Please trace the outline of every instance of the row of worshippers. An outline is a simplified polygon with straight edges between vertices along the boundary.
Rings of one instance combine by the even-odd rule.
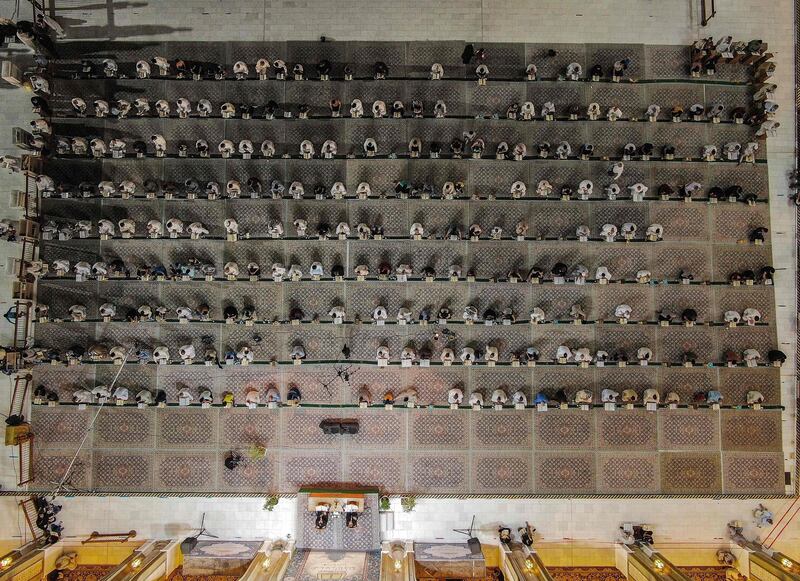
[[[256,354],[249,344],[244,343],[225,352],[224,359],[219,359],[216,348],[209,342],[204,342],[200,354],[193,344],[181,345],[177,350],[178,360],[165,344],[154,348],[140,347],[136,349],[94,343],[85,348],[73,345],[62,353],[56,349],[28,348],[22,352],[23,363],[31,365],[62,361],[71,365],[109,361],[121,366],[128,361],[143,364],[170,365],[177,364],[186,365],[203,364],[207,366],[248,365],[265,362],[256,358]],[[512,365],[526,364],[534,367],[537,363],[565,365],[573,362],[584,368],[593,363],[600,368],[608,364],[626,365],[631,359],[626,351],[608,351],[600,349],[595,352],[584,346],[573,348],[563,344],[556,348],[552,359],[543,358],[536,347],[528,347],[522,352],[512,351],[503,357],[497,344],[490,342],[485,345],[463,346],[458,354],[450,347],[444,346],[439,353],[439,361],[447,367],[457,361],[466,366],[481,363],[493,365],[507,358]],[[756,349],[747,347],[741,352],[729,350],[723,354],[727,367],[736,367],[742,362],[748,367],[757,367],[767,360],[772,367],[779,367],[786,361],[786,355],[778,349],[769,349],[766,358]],[[399,360],[406,367],[432,360],[433,353],[427,346],[417,349],[412,342],[401,349]],[[301,340],[297,339],[291,341],[289,357],[297,366],[309,356]],[[375,359],[378,366],[388,366],[393,356],[389,345],[381,344],[375,349]],[[643,345],[636,350],[635,359],[641,367],[655,362],[653,350]],[[700,363],[701,359],[693,351],[683,351],[680,360],[671,362],[689,367]],[[437,340],[453,332],[437,331],[433,339]],[[349,359],[351,350],[345,345],[342,349],[342,355]],[[267,359],[272,364],[278,362],[276,354]],[[253,338],[257,344],[264,340],[259,334]]]
[[[651,388],[644,389],[641,394],[632,388],[624,389],[621,393],[611,388],[606,388],[601,391],[601,404],[651,404],[678,405],[682,403],[681,396],[675,391],[668,391],[663,398],[658,390]],[[525,407],[530,404],[525,390],[515,390],[509,398],[507,390],[503,388],[493,390],[488,401],[480,391],[471,392],[466,400],[466,404],[474,408],[512,405],[516,407]],[[594,401],[594,391],[585,389],[578,390],[570,399],[565,389],[558,389],[552,396],[545,391],[538,391],[531,403],[536,406],[561,405],[592,405]],[[401,404],[414,406],[419,404],[419,394],[417,388],[409,387],[396,394],[391,391],[384,392],[383,404],[387,406]],[[688,405],[721,405],[724,399],[721,392],[715,389],[704,391],[697,391],[692,395]],[[456,386],[449,389],[447,393],[447,403],[452,406],[465,405],[465,396],[463,388]],[[747,406],[759,406],[765,402],[764,394],[757,390],[751,390],[746,393],[745,402]],[[372,406],[375,402],[369,389],[365,386],[359,390],[359,404]]]
[[[60,222],[49,220],[42,225],[41,232],[44,240],[69,240],[75,237],[85,239],[97,237],[101,239],[121,238],[159,239],[166,233],[171,239],[189,235],[190,239],[215,238],[209,229],[216,225],[199,222],[186,222],[173,216],[164,222],[154,219],[141,226],[130,218],[123,218],[115,222],[103,217],[95,223],[90,220],[80,220],[76,222]],[[477,222],[464,229],[455,224],[445,229],[427,228],[420,222],[413,222],[408,231],[408,237],[414,240],[432,239],[441,240],[532,240],[541,238],[528,235],[529,226],[526,221],[518,221],[513,231],[506,231],[499,225],[485,228]],[[644,238],[649,241],[662,240],[664,233],[663,225],[656,223],[651,224],[645,229],[632,222],[626,222],[618,226],[612,223],[598,225],[595,232],[587,225],[580,225],[573,231],[549,234],[548,238],[561,240],[566,238],[583,242],[600,240],[610,242],[620,239],[627,241]],[[362,222],[352,225],[345,221],[341,221],[334,225],[322,221],[311,229],[305,219],[299,218],[292,222],[297,239],[313,238],[323,240],[334,238],[339,240],[352,239],[366,240],[384,237],[383,226]],[[235,218],[225,218],[222,223],[228,241],[243,239],[269,239],[284,238],[287,234],[283,223],[279,220],[267,220],[265,232],[257,234],[243,231]],[[398,234],[386,237],[392,239],[402,239],[406,237]]]
[[[128,264],[118,258],[93,262],[83,261],[72,263],[66,258],[58,258],[48,264],[36,259],[25,264],[25,273],[28,278],[53,277],[63,278],[73,273],[77,281],[117,279],[131,279],[164,281],[169,280],[184,281],[202,279],[209,282],[217,280],[230,281],[245,278],[253,281],[270,280],[274,282],[330,279],[341,281],[348,277],[360,281],[371,279],[405,282],[411,279],[431,281],[435,279],[457,282],[464,280],[474,282],[479,278],[495,281],[563,284],[567,282],[608,284],[613,281],[627,281],[645,283],[657,281],[650,269],[640,268],[632,278],[614,273],[604,264],[595,268],[593,278],[585,265],[577,264],[571,267],[559,261],[549,268],[534,266],[527,270],[514,267],[506,272],[484,273],[473,267],[465,268],[459,263],[450,264],[445,270],[427,266],[415,269],[411,263],[400,263],[395,266],[387,262],[381,262],[375,267],[365,263],[356,265],[349,274],[341,263],[335,263],[328,269],[319,261],[312,262],[307,269],[299,264],[272,263],[268,271],[263,271],[259,263],[252,261],[244,265],[231,261],[224,263],[221,274],[216,264],[193,258],[167,266],[162,264]],[[755,270],[748,269],[729,273],[727,280],[732,286],[761,284],[772,285],[775,269],[770,264]],[[699,283],[692,272],[681,269],[672,276],[667,275],[662,281],[673,281],[685,284]],[[766,228],[760,228],[751,235],[755,244],[762,244],[766,236]],[[157,307],[150,308],[145,305],[158,318]]]
[[[289,150],[278,151],[273,141],[265,140],[258,144],[249,139],[242,139],[237,142],[225,138],[215,143],[204,139],[195,140],[192,151],[186,142],[180,139],[172,149],[163,134],[153,134],[146,140],[125,140],[117,137],[107,142],[99,137],[68,136],[64,135],[50,137],[49,133],[34,133],[25,147],[38,151],[42,157],[52,153],[65,158],[78,157],[103,158],[110,157],[114,159],[156,157],[208,158],[213,157],[251,159],[255,157],[267,158],[328,159],[356,157],[357,149],[349,148],[342,152],[335,140],[326,140],[317,148],[312,141],[305,139],[298,144],[294,154]],[[444,144],[435,140],[425,145],[419,137],[411,137],[404,152],[398,151],[394,142],[382,149],[375,137],[368,137],[359,145],[364,158],[381,156],[419,158],[427,151],[427,157],[435,159],[445,155],[453,159],[480,159],[489,152],[494,159],[520,161],[528,159],[581,160],[586,161],[608,158],[597,154],[592,143],[572,144],[564,140],[552,143],[547,141],[538,142],[531,149],[523,142],[512,143],[502,140],[490,151],[485,140],[471,131]],[[757,141],[743,143],[732,141],[721,144],[706,144],[696,150],[695,158],[710,162],[718,160],[741,163],[754,163],[759,146]],[[677,152],[675,143],[665,143],[659,147],[647,142],[642,144],[620,143],[618,152],[613,154],[624,160],[675,159]],[[756,132],[773,128],[776,122],[770,119],[761,124]],[[685,151],[681,156],[687,158]]]
[[[393,65],[393,76],[387,63],[381,60],[368,63],[334,65],[329,58],[321,58],[315,63],[290,63],[280,58],[260,58],[253,62],[238,60],[231,65],[157,55],[122,64],[110,56],[97,62],[84,57],[77,66],[69,65],[68,77],[76,79],[123,79],[127,78],[150,79],[234,80],[243,81],[247,79],[293,81],[316,80],[320,81],[365,79],[382,80],[389,78],[408,80],[430,80],[475,78],[479,85],[486,85],[489,79],[533,81],[543,79],[536,62],[518,66],[514,63],[501,63],[504,74],[500,76],[492,75],[488,64],[489,54],[485,48],[467,44],[462,53],[462,64],[446,71],[443,63],[433,62],[425,75],[417,73],[411,78],[405,76],[406,65]],[[729,35],[714,43],[712,39],[702,39],[691,46],[691,64],[687,72],[693,77],[715,74],[718,63],[736,63],[753,67],[756,80],[760,84],[772,79],[776,66],[765,44],[760,40],[734,42]],[[63,29],[55,19],[39,13],[34,22],[2,20],[3,37],[15,36],[37,53],[38,72],[43,72],[48,64],[46,56],[56,56],[56,48],[51,36],[54,31],[59,38],[65,36]],[[633,63],[630,57],[616,59],[610,67],[594,63],[584,74],[584,64],[574,61],[557,65],[554,80],[599,82],[605,80],[619,82],[625,79],[634,82],[629,70]],[[558,52],[552,48],[541,52],[539,65],[545,65],[551,71],[554,67],[552,63]],[[515,73],[506,73],[511,66],[517,69]],[[62,76],[61,68],[56,68],[55,75]],[[463,75],[475,65],[473,74]]]
[[[121,385],[113,388],[105,385],[98,385],[90,390],[82,388],[73,392],[72,399],[73,403],[82,404],[105,403],[112,400],[118,404],[125,404],[129,402],[131,395],[129,388]],[[183,387],[177,393],[176,397],[178,405],[183,406],[197,405],[210,406],[218,403],[225,407],[231,407],[235,405],[235,396],[230,390],[222,393],[217,401],[211,389],[204,387],[198,388],[196,393],[187,387]],[[279,390],[273,386],[269,386],[264,392],[252,387],[247,389],[244,396],[244,405],[251,408],[262,405],[281,404],[282,398]],[[136,392],[132,403],[135,403],[143,407],[155,405],[166,405],[168,401],[167,393],[163,390],[140,389]],[[290,386],[287,392],[286,401],[287,405],[300,405],[302,398],[300,389],[296,386]],[[34,399],[46,393],[46,388],[39,386],[34,392]]]
[[[172,62],[160,55],[148,60],[139,60],[134,64],[132,74],[138,78],[150,78],[154,66],[158,71],[157,77],[200,79],[206,77],[220,80],[228,78],[243,80],[251,77],[250,65],[240,60],[233,65],[230,76],[223,65],[188,61],[177,59]],[[268,59],[262,58],[255,63],[253,78],[268,79],[270,71],[274,69],[274,78],[283,80],[290,78],[301,80],[308,79],[304,65],[299,63],[293,66],[291,74],[285,62],[279,59],[271,63]],[[99,64],[86,59],[80,62],[80,70],[74,72],[74,78],[125,78],[126,74],[120,73],[118,64],[113,58],[106,58]],[[52,25],[45,23],[19,23],[18,37],[29,45],[43,48],[43,41],[47,46],[45,53],[54,50],[52,43],[47,43],[48,35],[42,33],[48,25],[52,28],[59,27],[54,20]],[[762,55],[756,63],[756,75],[760,84],[766,86],[769,93],[774,93],[775,86],[768,82],[774,74],[775,64]],[[690,72],[694,75],[703,70],[710,74],[715,70],[719,52],[715,50],[707,51],[705,45],[693,53],[702,55],[703,64],[694,63]],[[95,103],[95,114],[100,116],[110,113],[124,116],[132,107],[131,103],[121,99],[112,105],[100,98],[100,104]],[[46,77],[39,72],[29,76],[29,84],[40,99],[50,94],[50,83]],[[563,68],[558,78],[569,80],[580,80],[583,75],[583,65],[573,61]],[[624,58],[615,62],[611,70],[611,80],[619,81],[631,63],[630,59]],[[332,67],[331,62],[323,58],[316,66],[319,80],[329,80]],[[481,62],[474,71],[479,84],[485,84],[490,76],[488,64]],[[388,66],[381,60],[372,65],[373,79],[384,79],[388,74]],[[432,63],[429,78],[436,80],[444,77],[444,67],[439,63]],[[538,77],[538,68],[532,63],[526,67],[522,79],[535,81]],[[604,71],[600,65],[594,65],[586,77],[598,82],[602,77]],[[345,65],[341,75],[344,80],[352,80],[354,71],[352,65]],[[192,105],[184,98],[185,103],[176,103],[180,116],[181,106],[187,114]],[[155,108],[160,113],[169,110],[169,103],[162,100]],[[139,101],[136,112],[149,112],[149,103]],[[81,113],[85,113],[85,102],[81,108],[81,98],[77,97],[78,103],[73,98],[73,106]],[[46,103],[34,103],[35,109],[49,111]],[[756,103],[771,99],[757,93],[754,97]],[[198,102],[199,114],[212,107]],[[485,54],[484,49],[480,49],[473,54]],[[336,103],[331,102],[331,110],[337,109]],[[13,23],[7,22],[7,26],[14,27]],[[715,104],[712,110],[723,105]],[[515,108],[525,109],[524,104]],[[704,106],[695,103],[694,108]],[[393,115],[397,107],[393,104]],[[513,104],[508,110],[515,110]]]
[[[431,112],[426,112],[423,100],[414,98],[407,104],[401,100],[387,101],[378,99],[369,104],[356,97],[344,106],[340,98],[332,98],[324,105],[316,106],[312,113],[312,104],[304,102],[297,105],[268,100],[265,104],[253,105],[228,101],[213,104],[209,99],[201,98],[194,104],[187,97],[180,97],[173,103],[161,98],[152,102],[144,95],[132,101],[124,99],[111,100],[95,99],[91,106],[80,96],[71,98],[72,115],[82,118],[91,115],[97,118],[114,117],[121,120],[131,117],[186,118],[238,118],[247,120],[253,118],[276,119],[296,118],[300,119],[317,118],[447,118],[449,105],[441,99],[435,101]],[[753,97],[757,113],[749,115],[746,108],[738,106],[727,112],[725,104],[718,102],[707,105],[695,103],[687,107],[676,105],[666,109],[656,103],[649,104],[646,109],[629,110],[627,116],[616,103],[603,108],[599,102],[592,102],[585,106],[560,104],[552,101],[543,102],[538,107],[531,101],[513,102],[492,112],[499,118],[502,112],[504,119],[528,121],[539,119],[550,121],[557,119],[575,121],[604,119],[608,121],[645,119],[650,122],[667,119],[677,122],[722,122],[723,116],[737,123],[756,123],[777,113],[778,105],[774,100],[774,85],[760,88]],[[329,110],[326,116],[316,112],[324,107]],[[38,101],[34,104],[40,109],[49,106]]]
[[[130,392],[127,387],[119,386],[112,390],[103,384],[90,389],[80,389],[73,392],[72,401],[77,404],[105,403],[110,400],[124,404],[129,402]],[[480,391],[472,392],[466,400],[468,406],[476,407],[513,405],[525,407],[530,403],[525,390],[516,390],[509,396],[505,388],[494,389],[487,401]],[[630,387],[619,392],[609,387],[601,391],[600,403],[624,403],[662,404],[662,397],[658,390],[649,387],[640,393]],[[559,389],[551,396],[545,391],[538,391],[531,403],[537,406],[541,404],[558,405],[565,404],[590,405],[594,403],[594,391],[585,389],[578,390],[571,399],[563,389]],[[256,388],[247,388],[244,399],[245,406],[252,408],[262,405],[281,404],[282,400],[279,390],[271,385],[263,392]],[[209,406],[217,403],[211,390],[203,387],[198,388],[198,397],[188,388],[184,387],[177,392],[177,403],[182,406],[197,405]],[[384,393],[381,401],[385,405],[403,404],[420,405],[419,394],[417,388],[409,387],[397,393],[390,391]],[[134,402],[142,407],[167,403],[167,393],[163,390],[142,389],[135,394]],[[694,393],[688,403],[692,405],[705,404],[721,404],[724,398],[720,391],[712,389]],[[465,404],[465,394],[461,387],[455,386],[447,391],[447,404],[458,406]],[[358,392],[358,404],[368,406],[378,404],[367,386],[363,386]],[[749,406],[760,405],[765,402],[764,394],[757,390],[748,390],[744,403]],[[302,402],[300,390],[295,386],[290,386],[286,400],[288,405],[298,405]],[[663,404],[680,404],[682,399],[676,391],[668,391],[663,398]],[[225,407],[231,407],[235,404],[233,392],[225,391],[218,402]],[[40,386],[35,390],[34,397],[42,396],[44,388]]]
[[[390,79],[409,80],[405,64],[392,64],[391,75],[389,64],[381,59],[368,63],[334,63],[337,52],[332,48],[329,55],[324,55],[314,63],[290,62],[281,58],[264,56],[254,61],[237,60],[232,65],[157,55],[122,64],[110,57],[97,61],[83,58],[72,73],[74,79],[119,78],[217,80],[271,80],[318,81],[366,79],[381,80]],[[554,60],[559,54],[555,48],[541,50],[536,61],[517,66],[515,62],[497,61],[486,48],[467,43],[461,53],[461,64],[455,65],[447,71],[441,62],[431,62],[425,76],[417,72],[412,78],[434,80],[449,79],[465,79],[464,73],[475,64],[474,77],[482,85],[490,78],[489,61],[500,64],[505,74],[497,79],[535,81],[544,78],[539,75],[539,66],[546,66],[548,70],[556,69],[556,80],[578,81],[582,80],[619,82],[627,78],[632,81],[633,59],[628,56],[617,58],[610,67],[599,63],[591,65],[584,74],[584,64],[573,61],[554,66]],[[693,76],[702,72],[713,76],[718,63],[739,63],[746,66],[758,66],[767,63],[772,55],[766,52],[767,45],[758,39],[748,42],[734,41],[729,35],[715,43],[710,38],[695,42],[691,47],[692,64],[686,72]],[[57,22],[44,24],[62,32]],[[512,67],[518,70],[510,75],[506,72]]]
[[[170,156],[207,158],[211,157],[251,159],[255,156],[269,159],[274,157],[291,158],[290,151],[278,152],[272,140],[261,141],[257,151],[252,139],[243,139],[236,143],[226,138],[217,143],[215,148],[205,139],[195,140],[193,152],[184,141],[180,141],[174,151],[169,152],[166,138],[160,134],[150,135],[148,140],[152,147],[152,154],[145,140],[126,141],[117,137],[107,142],[99,137],[67,136],[51,136],[45,121],[34,121],[35,126],[32,133],[26,133],[25,149],[37,151],[42,158],[54,154],[62,157],[123,158],[166,157]],[[589,142],[575,147],[565,140],[553,145],[548,142],[539,142],[529,153],[527,145],[522,142],[510,145],[505,141],[499,141],[494,150],[494,158],[502,160],[545,159],[578,159],[586,161],[606,158],[595,154],[594,146]],[[453,138],[447,145],[434,141],[427,145],[427,157],[434,159],[447,155],[453,159],[471,158],[480,160],[487,151],[486,142],[470,131],[459,137]],[[759,144],[754,141],[743,144],[736,142],[727,142],[723,145],[707,144],[698,150],[698,158],[710,162],[719,160],[754,163]],[[625,160],[638,159],[648,162],[651,158],[673,160],[676,154],[676,145],[668,143],[660,146],[660,156],[656,154],[657,148],[651,143],[625,143],[615,155]],[[310,140],[302,140],[299,145],[298,158],[306,159],[319,158],[327,159],[356,157],[355,150],[340,153],[336,141],[328,140],[323,143],[319,152]],[[388,153],[379,151],[378,142],[372,137],[367,137],[361,145],[365,158],[386,155],[392,159],[405,154],[411,158],[420,158],[423,153],[423,141],[417,137],[411,138],[404,154],[393,147]],[[17,157],[5,156],[2,163],[10,169],[19,169]],[[769,120],[761,124],[756,135],[766,127],[774,128],[776,122]]]
[[[267,362],[274,365],[278,362],[277,355],[273,355],[267,360],[258,360],[252,347],[245,343],[226,351],[223,359],[219,358],[216,348],[210,342],[204,341],[200,354],[193,344],[181,345],[177,350],[178,360],[165,344],[151,349],[144,346],[127,349],[121,346],[109,347],[100,343],[94,343],[85,348],[74,344],[62,352],[54,348],[28,347],[21,352],[22,364],[29,365],[62,362],[71,365],[111,361],[119,366],[131,361],[141,364],[172,365],[188,365],[203,364],[207,366],[248,365]],[[632,359],[626,351],[608,351],[600,349],[595,352],[585,346],[574,348],[564,345],[556,347],[553,359],[542,358],[538,349],[531,346],[520,352],[512,351],[501,358],[501,349],[491,342],[485,345],[463,346],[457,355],[455,350],[446,346],[441,349],[438,360],[446,367],[458,362],[466,366],[482,363],[492,366],[506,358],[512,366],[522,364],[535,367],[538,363],[561,365],[574,363],[587,368],[591,363],[600,368],[609,363],[624,367]],[[765,357],[755,348],[745,348],[742,352],[727,350],[723,355],[726,367],[737,367],[743,362],[749,369],[767,364],[780,368],[786,359],[786,354],[777,349],[770,349]],[[427,346],[417,349],[412,342],[401,349],[399,359],[402,366],[409,367],[432,359],[433,353]],[[309,356],[301,340],[295,338],[290,345],[289,359],[297,366]],[[695,352],[687,350],[681,354],[680,361],[661,361],[661,365],[668,363],[690,367],[703,362]],[[375,349],[375,362],[380,367],[388,366],[392,360],[392,352],[388,345],[382,344]],[[635,359],[641,367],[655,362],[653,351],[644,345],[636,350]],[[453,334],[446,329],[434,333],[434,341]],[[342,356],[349,359],[352,351],[346,345],[341,349]],[[256,344],[264,341],[260,334],[252,337]]]
[[[276,317],[260,319],[254,306],[245,306],[241,310],[230,304],[222,310],[222,318],[218,320],[212,308],[206,302],[194,307],[184,305],[171,309],[161,306],[142,305],[136,309],[130,307],[123,315],[113,303],[105,302],[97,308],[97,317],[104,322],[126,321],[131,323],[180,321],[219,322],[245,324],[260,322],[272,324],[286,322]],[[463,309],[462,318],[465,323],[510,324],[517,322],[517,316],[512,307],[502,309],[489,307],[480,312],[476,306],[470,304]],[[427,307],[423,308],[417,317],[408,307],[403,306],[398,309],[395,319],[400,324],[413,324],[415,320],[424,321],[434,321],[445,324],[453,318],[453,310],[446,305],[437,310]],[[755,326],[763,322],[763,315],[757,308],[749,307],[740,312],[736,310],[725,310],[720,324],[735,326],[742,322],[749,326]],[[698,323],[699,315],[695,309],[686,308],[677,317],[665,308],[656,314],[658,323],[671,323],[676,320],[687,327]],[[66,317],[73,322],[93,321],[86,306],[81,304],[74,304],[67,308]],[[633,307],[624,303],[613,308],[613,319],[621,323],[635,320]],[[319,314],[308,314],[299,307],[295,306],[289,310],[288,322],[320,321]],[[562,320],[555,318],[548,319],[544,310],[537,305],[529,312],[529,320],[533,325]],[[373,322],[380,325],[390,321],[389,310],[383,304],[373,308],[370,316]],[[327,314],[335,323],[341,324],[347,321],[345,308],[339,304],[330,308]],[[49,306],[38,302],[34,309],[34,314],[38,322],[48,322],[50,318]],[[587,315],[580,305],[576,303],[571,310],[569,320],[587,321]],[[356,313],[353,322],[363,322],[362,316]]]
[[[367,181],[361,182],[349,192],[344,182],[336,181],[329,187],[320,182],[307,189],[301,180],[288,181],[288,185],[279,179],[272,179],[266,184],[257,177],[249,177],[245,180],[232,178],[221,184],[215,180],[201,182],[191,177],[182,181],[146,179],[139,182],[128,179],[116,183],[110,180],[96,182],[82,181],[76,185],[69,182],[57,182],[48,174],[36,174],[33,181],[42,197],[79,198],[117,198],[128,199],[136,197],[192,200],[203,196],[209,200],[246,198],[324,200],[352,198],[365,199],[383,199],[389,197],[404,199],[521,199],[526,197],[530,188],[532,197],[547,198],[556,197],[561,200],[609,200],[628,199],[639,202],[649,199],[672,200],[679,198],[684,200],[705,199],[712,204],[724,200],[755,205],[759,199],[757,193],[746,193],[740,184],[705,187],[700,182],[690,182],[676,186],[664,182],[652,190],[658,197],[648,194],[652,188],[640,182],[624,184],[618,181],[625,173],[625,161],[616,161],[609,166],[606,172],[612,182],[598,188],[590,179],[581,180],[576,187],[566,184],[557,187],[545,177],[530,187],[522,180],[514,181],[502,191],[493,189],[490,194],[481,197],[480,191],[468,196],[464,180],[444,181],[441,186],[433,183],[398,179],[383,191],[375,191]],[[307,220],[300,216],[292,222],[300,237],[311,234]],[[147,235],[163,236],[165,227],[161,221],[148,222]],[[734,144],[726,144],[725,152],[735,158],[744,152]],[[123,235],[126,222],[118,221],[117,226]],[[635,145],[627,144],[625,150],[635,150]],[[15,170],[10,160],[4,166]],[[384,233],[372,231],[373,236]],[[367,233],[359,230],[361,237]],[[379,225],[371,225],[372,230]]]
[[[314,64],[300,62],[292,64],[283,59],[262,57],[253,62],[238,60],[231,65],[178,58],[172,59],[159,55],[133,62],[120,63],[111,57],[96,61],[83,59],[71,75],[76,79],[118,78],[215,80],[260,80],[299,81],[314,80],[324,82],[334,79],[347,81],[368,79],[377,80],[395,79],[402,80],[430,80],[474,78],[483,86],[490,77],[489,54],[485,48],[467,44],[462,53],[462,65],[457,65],[447,71],[442,63],[436,62],[431,63],[426,75],[417,74],[411,78],[406,76],[406,65],[392,65],[392,71],[386,61],[378,60],[371,63],[352,63],[336,64],[327,58],[321,58]],[[622,81],[633,61],[627,57],[616,60],[609,68],[598,63],[591,66],[585,76],[582,63],[570,62],[558,67],[556,80],[590,80],[597,82],[603,80]],[[541,79],[536,62],[531,62],[524,66],[520,65],[516,74],[495,77],[504,80],[535,81]],[[557,53],[554,49],[547,49],[541,56],[542,61],[538,64],[551,63]],[[472,65],[476,65],[472,75],[464,76],[466,66],[469,70]],[[503,64],[504,71],[514,63]]]
[[[407,80],[475,79],[479,86],[485,86],[491,78],[503,81],[515,80],[534,81],[547,78],[540,76],[538,64],[531,62],[509,75],[507,71],[514,63],[501,63],[503,75],[492,74],[488,62],[489,54],[485,48],[476,48],[468,43],[462,54],[462,64],[446,70],[443,64],[438,62],[431,63],[426,76],[417,73],[411,78],[405,76],[405,65],[393,65],[392,75],[388,64],[380,60],[369,63],[335,65],[327,58],[321,58],[315,64],[291,63],[279,58],[272,59],[263,57],[249,63],[243,60],[235,61],[232,65],[159,56],[138,60],[134,63],[120,63],[110,57],[98,62],[82,58],[77,69],[72,71],[72,78],[78,79],[117,78],[217,80],[255,80],[302,81],[313,80],[326,82],[332,79],[348,81],[369,79],[381,81],[386,79]],[[764,52],[766,45],[755,39],[749,43],[727,42],[725,52],[717,50],[711,42],[699,41],[692,46],[692,62],[687,72],[693,77],[715,74],[718,62],[735,62],[754,66],[756,78],[762,82],[774,76],[775,64],[770,59],[772,55]],[[628,71],[633,63],[631,58],[625,57],[614,61],[610,68],[596,63],[584,71],[584,64],[574,61],[557,66],[555,80],[600,82],[606,80],[635,82]],[[544,52],[539,63],[553,69],[550,64],[558,51],[549,48]],[[476,65],[471,74],[464,75],[470,68]],[[759,52],[749,50],[755,47]]]

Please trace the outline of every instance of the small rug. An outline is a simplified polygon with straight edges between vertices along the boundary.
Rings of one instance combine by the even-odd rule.
[[[320,579],[335,579],[339,581],[376,581],[380,575],[380,551],[361,552],[317,551],[298,549],[295,554],[284,576],[284,581],[316,581]]]
[[[262,545],[263,541],[215,541],[200,541],[188,554],[184,555],[183,566],[183,572],[190,576],[241,576],[246,570],[258,550]]]

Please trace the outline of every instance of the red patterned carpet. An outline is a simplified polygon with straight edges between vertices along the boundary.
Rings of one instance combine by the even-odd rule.
[[[546,567],[556,581],[624,581],[627,577],[614,567]]]
[[[548,570],[556,581],[625,581],[625,575],[613,567],[548,567]],[[681,571],[695,581],[725,581],[725,567],[680,567]]]
[[[726,569],[725,567],[680,567],[681,571],[695,581],[725,581],[726,577],[725,573]]]
[[[236,576],[211,575],[197,576],[184,575],[182,566],[173,571],[168,578],[168,581],[235,581],[239,578]]]
[[[65,571],[65,577],[64,581],[97,581],[102,578],[112,570],[116,565],[79,565],[74,571]]]
[[[419,563],[417,563],[416,577],[417,581],[447,581],[454,578],[449,575],[441,574],[438,576],[434,574],[426,573],[420,570]],[[476,577],[464,578],[465,581],[496,581],[498,578],[495,573],[495,567],[486,567],[487,575],[484,577]]]

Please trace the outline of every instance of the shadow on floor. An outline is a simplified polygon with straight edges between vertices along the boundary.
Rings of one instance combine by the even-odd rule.
[[[72,6],[54,0],[49,7],[50,15],[56,18],[64,29],[69,40],[96,39],[106,39],[113,40],[123,38],[167,35],[176,32],[191,31],[190,27],[176,27],[155,24],[151,25],[139,25],[117,26],[115,22],[115,11],[149,6],[147,2],[136,2],[107,0],[107,2]],[[89,10],[94,11],[106,10],[106,25],[86,25],[86,20],[68,17],[69,12],[80,12]]]

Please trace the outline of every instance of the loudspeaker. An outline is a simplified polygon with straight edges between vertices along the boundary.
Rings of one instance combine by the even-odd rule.
[[[320,422],[319,426],[324,434],[357,434],[359,430],[359,424],[357,420],[347,419],[327,419]]]
[[[181,551],[185,556],[192,551],[196,547],[198,540],[196,537],[187,537],[180,545]]]
[[[322,421],[319,425],[322,430],[324,434],[340,434],[340,425],[338,421],[339,420],[327,419]]]
[[[481,543],[478,538],[472,537],[467,540],[468,547],[473,555],[482,555]]]

